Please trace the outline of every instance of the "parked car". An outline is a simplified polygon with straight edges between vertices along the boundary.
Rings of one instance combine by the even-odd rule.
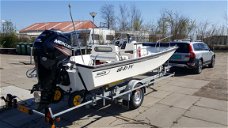
[[[202,68],[205,66],[207,66],[211,68],[213,68],[215,64],[215,54],[208,46],[208,45],[203,42],[199,41],[195,42],[191,42],[190,40],[181,40],[177,41],[171,42],[171,45],[176,45],[179,47],[170,59],[169,62],[171,66],[176,67],[185,67],[191,69],[196,73],[199,74],[202,72]]]

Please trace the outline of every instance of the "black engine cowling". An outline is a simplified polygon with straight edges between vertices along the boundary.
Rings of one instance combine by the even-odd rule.
[[[45,30],[36,40],[34,43],[34,57],[35,65],[37,69],[38,83],[34,86],[38,87],[41,92],[41,97],[39,105],[39,109],[42,109],[48,106],[52,101],[56,87],[56,84],[70,85],[69,77],[63,66],[63,62],[68,60],[69,58],[72,54],[71,45],[70,47],[71,42],[71,38],[68,34],[56,32],[55,31]]]

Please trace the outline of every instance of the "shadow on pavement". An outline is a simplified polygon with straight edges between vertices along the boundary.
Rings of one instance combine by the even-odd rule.
[[[182,68],[173,68],[175,67],[171,68],[171,72],[175,72],[175,77],[178,77],[190,75],[199,75],[195,73],[194,72],[192,69]]]

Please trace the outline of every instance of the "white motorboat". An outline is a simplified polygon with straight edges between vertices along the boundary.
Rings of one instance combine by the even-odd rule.
[[[91,54],[86,55],[72,56],[72,49],[71,42],[72,38],[69,33],[63,33],[47,30],[38,37],[34,43],[34,59],[37,71],[38,83],[33,86],[32,92],[36,91],[41,92],[41,95],[39,105],[40,109],[47,107],[51,103],[55,101],[59,101],[61,98],[61,92],[63,90],[68,94],[72,94],[71,97],[76,93],[81,93],[93,91],[102,87],[106,87],[105,85],[111,86],[112,85],[116,85],[122,81],[125,81],[129,78],[142,74],[149,72],[163,65],[173,54],[177,48],[176,46],[168,47],[155,47],[136,42],[126,43],[119,43],[119,46],[113,45],[93,45]],[[59,88],[62,90],[59,92]],[[72,102],[72,99],[68,100]]]
[[[141,43],[132,42],[125,44],[125,47],[121,49],[120,47],[112,45],[94,45],[92,48],[92,53],[89,55],[78,56],[74,56],[70,57],[69,67],[67,71],[69,75],[70,81],[70,86],[58,85],[66,91],[70,89],[74,92],[74,91],[87,90],[89,91],[106,85],[112,84],[125,79],[151,71],[157,68],[165,63],[173,54],[177,48],[175,47],[168,47],[158,48],[149,46],[145,46]]]
[[[34,100],[35,104],[33,104],[22,101],[21,103],[17,103],[16,97],[8,93],[6,97],[1,97],[6,103],[6,108],[17,107],[19,111],[31,114],[37,114],[45,117],[45,121],[49,123],[53,126],[55,126],[55,121],[59,120],[59,116],[86,105],[94,105],[101,99],[104,107],[106,103],[106,100],[113,101],[122,100],[122,105],[123,105],[130,109],[135,109],[141,106],[147,87],[154,85],[155,81],[163,77],[169,77],[175,74],[167,74],[168,66],[162,66],[173,54],[177,48],[176,46],[168,47],[155,47],[150,44],[133,42],[129,43],[124,43],[120,46],[110,45],[93,45],[91,54],[88,55],[72,56],[71,52],[72,48],[67,42],[71,39],[67,36],[65,34],[46,30],[37,38],[34,44],[34,57],[36,68],[36,70],[32,70],[27,72],[28,75],[34,76],[33,72],[37,71],[38,82],[31,91],[34,93]],[[59,102],[64,95],[68,95],[68,106],[71,108],[53,114],[50,104]],[[159,70],[149,73],[151,71],[161,66],[164,70]]]

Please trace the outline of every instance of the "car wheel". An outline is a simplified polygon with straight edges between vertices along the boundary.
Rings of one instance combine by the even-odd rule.
[[[209,68],[214,68],[215,62],[215,57],[213,56],[211,60],[211,63],[209,64]]]
[[[203,65],[202,60],[199,60],[198,65],[195,70],[195,73],[200,74],[202,71]]]

